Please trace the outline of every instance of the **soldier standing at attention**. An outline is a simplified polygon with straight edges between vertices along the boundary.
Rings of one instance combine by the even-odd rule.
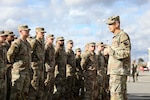
[[[75,50],[76,54],[75,52],[76,66],[76,72],[75,85],[75,96],[77,100],[80,99],[78,100],[82,100],[84,95],[84,86],[83,73],[81,66],[80,62],[81,64],[81,50],[82,49],[78,48]]]
[[[67,57],[64,46],[64,38],[62,37],[57,37],[56,41],[55,54],[55,62],[56,62],[55,66],[56,64],[55,69],[55,76],[56,74],[55,80],[55,84],[56,90],[54,96],[54,100],[64,100],[65,98],[66,82],[66,69]]]
[[[20,38],[16,39],[12,44],[7,53],[7,58],[9,63],[13,64],[12,67],[12,72],[11,70],[12,78],[12,82],[11,95],[10,99],[13,100],[28,100],[28,96],[30,81],[30,71],[31,65],[30,67],[31,63],[31,47],[27,40],[26,40],[29,35],[29,32],[30,30],[27,25],[20,25],[18,28],[18,30],[20,34]]]
[[[32,65],[31,65],[33,72],[33,76],[31,82],[32,89],[31,87],[30,91],[30,99],[33,100],[42,100],[44,93],[44,64],[45,54],[44,49],[45,51],[44,46],[44,33],[46,33],[46,32],[43,27],[38,27],[35,29],[36,33],[36,38],[31,40],[30,45],[31,43],[31,49],[32,61]]]
[[[53,94],[54,90],[53,92],[54,88],[54,77],[55,63],[55,49],[53,45],[54,37],[54,35],[52,34],[48,34],[46,37],[45,52],[45,70],[46,72],[45,77],[46,77],[44,82],[45,84],[45,90],[46,94],[45,98],[47,98],[44,100],[52,100]]]
[[[67,85],[66,83],[67,86],[66,91],[67,99],[70,100],[74,98],[75,86],[75,70],[76,64],[74,51],[72,50],[73,46],[73,41],[72,40],[68,40],[67,43],[66,52],[67,58],[66,73],[66,79]]]
[[[6,74],[7,80],[7,98],[6,96],[7,100],[11,99],[10,98],[11,88],[12,83],[11,85],[11,71],[12,67],[11,64],[9,64],[8,60],[7,63],[7,70]],[[7,34],[6,40],[4,44],[3,44],[6,48],[8,52],[9,47],[10,49],[11,43],[14,39],[14,35],[15,36],[12,31],[5,31],[5,34]]]
[[[97,46],[97,57],[98,61],[97,76],[98,90],[98,99],[101,100],[102,100],[102,95],[104,94],[105,88],[105,83],[106,79],[105,81],[106,74],[105,65],[105,59],[103,53],[102,55],[103,48],[103,44],[104,43],[100,42],[96,44]]]
[[[9,47],[10,48],[12,40],[13,42],[14,40],[14,36],[15,36],[13,32],[11,31],[5,31],[6,36],[7,34],[6,40],[4,44],[4,45],[8,51]]]
[[[109,30],[114,34],[114,36],[112,40],[112,45],[107,47],[104,51],[106,55],[108,52],[109,57],[108,64],[108,73],[106,74],[110,75],[110,79],[109,83],[110,87],[110,99],[113,100],[127,100],[127,88],[126,84],[127,80],[127,76],[129,75],[130,61],[130,56],[131,46],[130,39],[127,33],[120,29],[120,21],[119,16],[113,16],[109,18],[107,22]]]
[[[82,57],[81,62],[81,66],[83,70],[84,78],[84,83],[85,91],[84,100],[93,100],[97,99],[95,97],[96,94],[97,96],[95,89],[96,83],[97,69],[98,65],[97,58],[95,54],[95,43],[92,42],[88,44],[88,50],[86,54]]]
[[[5,35],[4,31],[0,31],[0,100],[7,100],[6,97],[6,91],[7,87],[6,82],[6,72],[5,74],[6,70],[7,58],[6,54],[7,52],[6,48],[2,45],[5,41],[6,39],[6,33]]]

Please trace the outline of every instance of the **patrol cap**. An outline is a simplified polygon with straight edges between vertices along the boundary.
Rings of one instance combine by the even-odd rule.
[[[57,37],[56,41],[64,41],[64,38],[62,37]]]
[[[95,42],[92,42],[88,43],[88,46],[91,47],[95,46]]]
[[[47,33],[46,38],[49,38],[54,39],[55,38],[53,34],[48,34]]]
[[[9,36],[15,36],[12,31],[5,31],[5,34]]]
[[[107,22],[108,26],[110,24],[112,24],[117,21],[120,22],[120,20],[119,16],[113,16],[109,18],[108,18]]]
[[[77,52],[81,52],[81,50],[82,49],[78,48],[74,50]]]
[[[67,43],[73,43],[73,40],[68,40]]]
[[[27,25],[19,25],[18,28],[19,31],[23,30],[27,30],[30,31],[32,29],[29,29]]]
[[[0,36],[7,36],[7,33],[6,35],[4,31],[0,31]]]
[[[95,44],[98,46],[103,46],[104,45],[103,42],[99,42]]]
[[[45,29],[42,27],[38,27],[34,30],[37,32],[42,32],[46,33]]]

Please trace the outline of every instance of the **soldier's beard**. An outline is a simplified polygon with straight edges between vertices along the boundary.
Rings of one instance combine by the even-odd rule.
[[[63,45],[65,44],[60,44],[61,47],[65,46]]]

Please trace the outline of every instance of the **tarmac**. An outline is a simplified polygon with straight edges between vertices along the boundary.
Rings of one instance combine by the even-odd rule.
[[[138,81],[134,82],[133,81],[132,77],[130,77],[130,81],[127,82],[127,86],[128,100],[150,100],[150,71],[146,71],[142,72],[140,70],[139,74]]]

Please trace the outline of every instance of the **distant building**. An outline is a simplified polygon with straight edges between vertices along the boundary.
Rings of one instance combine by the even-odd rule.
[[[148,49],[148,61],[147,65],[150,70],[150,46]]]

